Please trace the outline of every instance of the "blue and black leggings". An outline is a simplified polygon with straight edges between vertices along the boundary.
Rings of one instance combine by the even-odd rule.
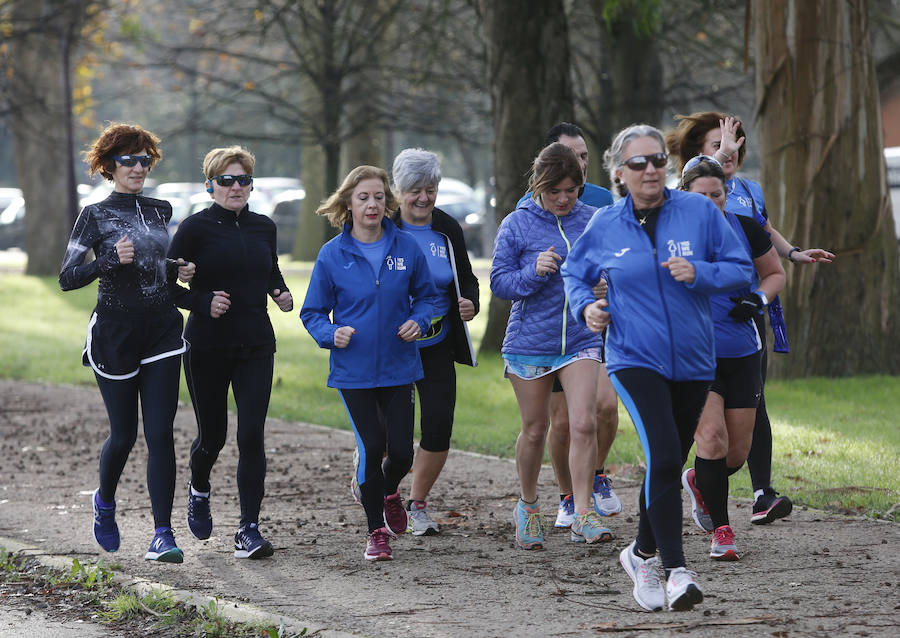
[[[640,493],[640,516],[636,546],[644,554],[653,554],[658,550],[664,568],[669,569],[685,566],[682,542],[682,506],[680,476],[693,441],[693,436],[705,403],[710,381],[673,382],[648,369],[640,368],[626,368],[610,374],[611,381],[632,419],[643,448],[647,467],[643,487]]]
[[[370,532],[384,526],[384,497],[397,492],[399,484],[411,468],[413,460],[414,394],[412,383],[407,385],[361,389],[339,389],[355,434],[360,458],[357,477]]]

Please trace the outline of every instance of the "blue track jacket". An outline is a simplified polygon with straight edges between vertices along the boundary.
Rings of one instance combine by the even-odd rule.
[[[343,389],[375,388],[408,384],[423,377],[423,371],[416,343],[404,341],[397,336],[398,329],[408,319],[415,320],[424,334],[429,328],[437,295],[426,261],[414,238],[385,218],[381,223],[388,240],[388,248],[379,273],[374,273],[368,261],[357,248],[350,234],[350,224],[345,225],[342,233],[322,246],[316,260],[300,316],[305,327],[321,348],[331,349],[328,386]],[[357,329],[346,348],[335,348],[333,338],[335,329],[346,324]]]
[[[583,325],[583,309],[595,299],[591,287],[605,270],[608,274],[610,323],[606,343],[607,367],[610,373],[623,368],[638,367],[650,369],[673,381],[712,380],[715,372],[715,341],[708,295],[750,285],[753,267],[744,247],[725,218],[712,202],[701,195],[665,189],[665,199],[657,221],[655,245],[634,217],[631,195],[596,213],[583,235],[577,240],[561,270],[572,314]],[[696,271],[695,281],[690,285],[676,281],[660,264],[671,256],[681,256],[691,261]]]

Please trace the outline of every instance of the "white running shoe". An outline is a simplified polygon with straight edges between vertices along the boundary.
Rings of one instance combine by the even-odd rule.
[[[633,541],[629,546],[622,550],[619,557],[620,563],[634,584],[633,593],[634,598],[641,607],[649,611],[661,611],[665,604],[665,593],[662,586],[659,571],[659,559],[655,556],[644,560],[633,552],[637,541]]]
[[[426,508],[426,504],[423,501],[421,507],[417,506],[416,502],[410,502],[407,508],[408,522],[407,532],[415,536],[429,536],[439,534],[440,530],[438,524],[430,517]]]
[[[703,594],[695,580],[696,573],[683,567],[671,569],[666,586],[669,610],[682,611],[690,610],[697,604],[703,601]]]
[[[599,516],[613,516],[621,512],[623,508],[621,501],[613,490],[611,481],[605,473],[599,475],[595,475],[593,483],[593,494],[592,494],[594,509]]]
[[[570,528],[575,519],[574,502],[572,494],[569,494],[562,500],[560,502],[555,523],[555,527],[560,528]]]

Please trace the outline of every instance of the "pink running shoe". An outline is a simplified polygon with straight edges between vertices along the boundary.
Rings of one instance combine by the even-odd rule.
[[[386,528],[380,528],[370,532],[367,536],[367,546],[364,554],[364,558],[369,561],[377,561],[392,560],[392,550],[390,546],[390,539],[392,535]]]
[[[705,504],[702,494],[695,484],[695,469],[691,468],[683,472],[681,480],[683,486],[690,498],[692,503],[691,513],[694,521],[698,528],[705,532],[712,532],[714,528],[711,517]]]
[[[729,525],[724,525],[715,529],[712,536],[710,554],[711,559],[725,561],[736,561],[740,559],[735,545],[735,535],[732,529]]]
[[[384,498],[384,518],[386,529],[395,536],[399,535],[406,532],[408,527],[408,515],[398,491],[395,493]]]

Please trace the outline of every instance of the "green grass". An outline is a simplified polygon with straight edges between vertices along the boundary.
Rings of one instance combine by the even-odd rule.
[[[797,502],[817,507],[900,519],[900,512],[891,509],[900,502],[900,431],[892,419],[900,410],[900,377],[879,376],[842,379],[812,379],[770,382],[767,386],[767,400],[775,435],[774,485]],[[54,383],[93,385],[93,375],[79,362],[88,320],[95,301],[96,285],[62,294],[54,278],[39,278],[3,273],[0,282],[0,377]],[[335,390],[327,388],[328,352],[317,347],[300,323],[298,314],[307,283],[310,264],[284,262],[285,279],[295,295],[295,311],[283,314],[271,303],[270,312],[278,341],[270,416],[348,429],[350,424]],[[518,410],[511,387],[503,377],[501,359],[497,355],[482,357],[477,368],[457,366],[458,396],[452,447],[511,458],[519,425]],[[620,407],[620,430],[607,464],[622,472],[641,465],[643,460],[638,441],[626,412]],[[732,479],[732,495],[750,497],[748,475],[745,469]],[[486,310],[469,325],[477,342],[484,330]],[[482,282],[482,308],[487,309],[489,293],[487,280]],[[190,401],[183,382],[180,399]]]

